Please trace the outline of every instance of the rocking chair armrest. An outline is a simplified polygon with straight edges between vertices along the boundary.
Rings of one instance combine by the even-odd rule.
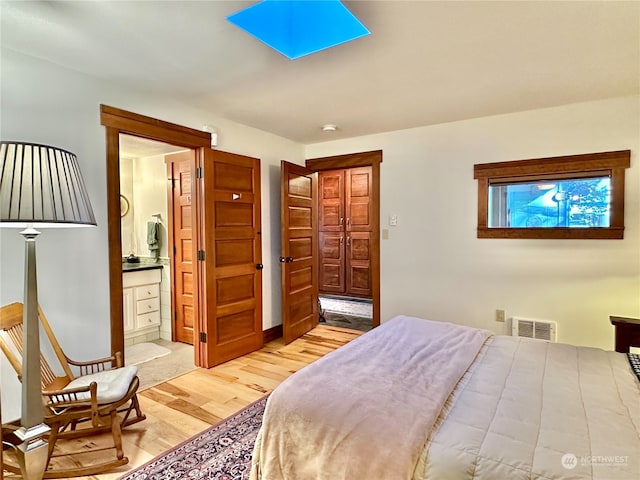
[[[123,365],[121,352],[117,352],[115,355],[95,360],[83,362],[74,361],[65,355],[65,357],[68,363],[74,366],[79,367],[81,375],[85,375],[99,372],[100,371],[109,370],[115,368],[121,368]]]
[[[59,409],[69,407],[85,405],[97,405],[97,383],[92,381],[89,385],[79,387],[57,390],[43,391],[43,395],[49,398],[48,399],[47,406],[53,409]],[[90,398],[79,398],[77,394],[85,394],[90,393]]]

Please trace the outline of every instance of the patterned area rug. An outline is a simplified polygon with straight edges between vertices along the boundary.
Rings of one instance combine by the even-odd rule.
[[[260,426],[267,398],[266,396],[234,415],[198,434],[162,455],[123,476],[118,480],[191,480],[195,479],[220,480],[247,480],[249,476],[253,449]]]

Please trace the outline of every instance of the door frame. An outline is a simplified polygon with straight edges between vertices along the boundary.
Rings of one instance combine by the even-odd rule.
[[[201,131],[101,104],[100,109],[100,120],[106,131],[107,206],[108,234],[109,286],[111,329],[111,353],[121,352],[124,357],[124,337],[122,285],[122,256],[120,210],[120,164],[119,137],[121,133],[145,138],[196,150],[196,162],[201,155],[202,147],[211,147],[211,133]],[[194,354],[196,363],[199,364],[201,344],[194,340]],[[197,306],[197,298],[193,302]],[[193,318],[199,318],[195,313]]]
[[[372,298],[373,312],[372,327],[380,326],[380,165],[383,160],[383,150],[372,151],[309,159],[304,162],[307,169],[318,172],[324,170],[345,169],[359,167],[372,166],[372,220],[371,243],[372,250],[371,263],[372,285]]]

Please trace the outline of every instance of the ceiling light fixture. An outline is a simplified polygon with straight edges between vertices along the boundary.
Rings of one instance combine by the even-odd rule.
[[[323,132],[333,132],[337,130],[337,126],[333,124],[326,124],[321,127]]]
[[[370,34],[369,30],[338,0],[264,0],[227,17],[227,20],[290,59],[296,59]]]

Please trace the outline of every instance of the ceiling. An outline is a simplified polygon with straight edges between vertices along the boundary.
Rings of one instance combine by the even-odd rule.
[[[36,57],[130,88],[162,95],[222,117],[306,144],[348,137],[525,110],[640,93],[640,1],[563,2],[347,1],[343,3],[371,30],[371,35],[292,61],[277,53],[225,20],[227,16],[254,3],[241,1],[171,1],[33,2],[1,0],[1,47]],[[321,131],[322,124],[336,124],[339,130],[329,133]]]

